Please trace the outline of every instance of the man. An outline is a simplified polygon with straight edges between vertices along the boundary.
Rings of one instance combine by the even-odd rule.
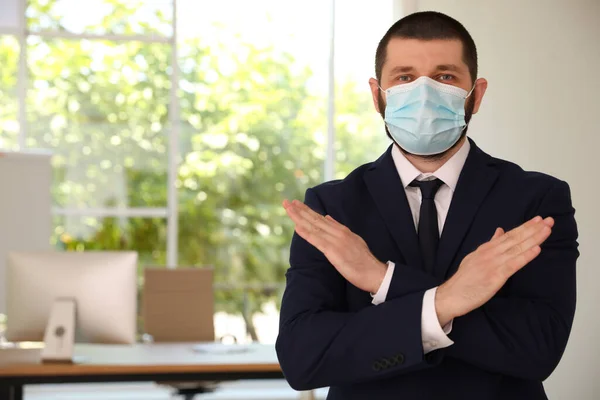
[[[556,367],[565,349],[575,312],[575,264],[578,256],[577,231],[568,184],[545,174],[524,171],[516,165],[487,155],[466,137],[467,123],[480,107],[488,83],[477,75],[477,51],[471,36],[459,22],[441,13],[423,12],[407,16],[393,25],[381,40],[376,53],[376,78],[370,81],[375,108],[384,118],[387,132],[394,143],[377,161],[361,166],[343,180],[326,183],[306,191],[305,203],[284,201],[284,207],[295,224],[287,282],[281,309],[280,331],[276,347],[283,371],[292,388],[301,390],[330,386],[328,400],[372,399],[477,399],[547,399],[542,383]]]

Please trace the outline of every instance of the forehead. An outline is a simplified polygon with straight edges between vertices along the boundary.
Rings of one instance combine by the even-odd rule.
[[[439,65],[443,65],[454,64],[468,74],[468,68],[463,59],[463,45],[461,41],[455,39],[441,40],[424,40],[414,39],[392,38],[388,44],[387,49],[387,56],[382,71],[382,75],[398,66],[409,66],[425,73],[435,68]]]

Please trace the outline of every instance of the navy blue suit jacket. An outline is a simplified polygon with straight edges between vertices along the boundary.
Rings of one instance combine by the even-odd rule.
[[[370,295],[347,282],[317,249],[296,234],[292,239],[290,262],[281,310],[280,331],[276,346],[280,364],[290,385],[298,391],[329,386],[329,400],[374,399],[431,400],[546,399],[542,383],[556,367],[565,349],[574,317],[576,298],[575,264],[578,256],[577,229],[568,184],[545,174],[524,171],[515,164],[488,156],[471,141],[472,146],[458,182],[440,240],[437,261],[433,274],[424,273],[414,224],[403,187],[391,155],[391,147],[376,161],[357,168],[346,179],[322,184],[306,192],[305,204],[323,215],[329,214],[364,239],[375,256],[382,261],[394,261],[396,266],[386,302],[373,307]],[[456,271],[464,257],[489,240],[498,226],[509,231],[537,215],[554,217],[555,225],[539,256],[512,277],[500,291],[485,305],[455,320],[450,336],[455,345],[424,355],[421,338],[422,301],[425,291],[441,284]]]

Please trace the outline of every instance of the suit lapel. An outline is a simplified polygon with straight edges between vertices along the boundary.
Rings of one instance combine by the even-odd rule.
[[[466,161],[456,186],[440,240],[435,268],[435,276],[445,278],[450,268],[452,262],[473,222],[478,210],[497,179],[498,173],[493,166],[493,158],[483,152],[471,141],[472,148]]]
[[[422,262],[414,222],[402,183],[393,160],[390,146],[386,152],[376,161],[370,169],[365,172],[364,179],[367,187],[387,227],[404,258],[407,264],[422,269]]]

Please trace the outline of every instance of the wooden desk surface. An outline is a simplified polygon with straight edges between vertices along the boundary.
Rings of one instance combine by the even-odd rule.
[[[29,361],[2,362],[0,349],[0,378],[21,377],[69,376],[124,375],[235,373],[277,373],[281,372],[273,345],[265,345],[255,344],[244,346],[248,351],[224,353],[220,351],[225,345],[217,346],[214,351],[194,351],[194,344],[185,344],[136,344],[131,346],[117,345],[76,345],[75,355],[83,357],[82,362],[77,364],[42,364],[39,359],[39,354]]]

